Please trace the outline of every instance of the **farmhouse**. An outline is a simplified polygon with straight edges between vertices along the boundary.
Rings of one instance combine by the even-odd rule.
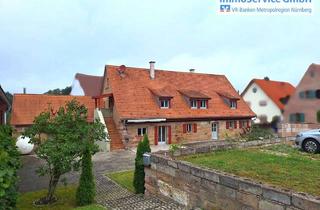
[[[251,120],[255,115],[227,79],[224,75],[205,74],[197,73],[193,71],[185,72],[158,70],[155,69],[155,62],[150,62],[150,68],[136,68],[132,67],[107,65],[105,69],[101,95],[95,98],[95,105],[102,111],[111,139],[111,149],[118,149],[126,147],[134,147],[142,138],[144,134],[148,135],[151,144],[155,145],[199,141],[218,140],[237,135],[251,126]]]
[[[263,124],[269,123],[276,117],[283,118],[283,113],[285,106],[288,102],[292,94],[294,93],[295,89],[290,83],[281,81],[273,81],[267,78],[263,79],[254,79],[250,81],[250,82],[242,93],[242,97],[255,113],[258,117],[253,122]]]

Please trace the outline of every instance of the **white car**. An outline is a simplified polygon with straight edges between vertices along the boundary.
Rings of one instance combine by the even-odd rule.
[[[305,151],[311,153],[315,153],[320,152],[320,129],[314,129],[316,130],[311,130],[298,133],[295,140],[296,145],[298,146]]]

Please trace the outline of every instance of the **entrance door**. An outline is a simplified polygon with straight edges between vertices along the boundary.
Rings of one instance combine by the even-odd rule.
[[[212,139],[214,140],[218,140],[218,136],[219,124],[218,122],[213,122],[212,125]]]
[[[168,132],[167,126],[159,126],[158,133],[158,144],[166,144],[167,140]]]

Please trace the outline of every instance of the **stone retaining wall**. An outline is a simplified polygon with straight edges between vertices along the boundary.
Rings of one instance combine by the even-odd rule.
[[[201,168],[190,163],[173,159],[165,152],[162,151],[151,155],[151,167],[145,167],[145,179],[146,195],[154,194],[161,197],[162,196],[168,197],[186,206],[187,209],[193,209],[198,207],[204,209],[221,209],[226,210],[230,209],[235,210],[243,209],[272,210],[320,210],[320,198],[316,198],[305,194],[297,193],[258,183],[251,180],[210,169]],[[207,145],[196,145],[192,148],[185,148],[174,155],[192,154],[208,152],[220,149],[245,147],[261,145],[266,143],[261,141],[252,142],[236,144],[232,143],[228,143],[217,145],[208,143]],[[280,141],[269,141],[268,143],[276,143]]]
[[[279,125],[278,133],[280,137],[289,137],[293,138],[300,132],[313,129],[318,129],[320,125],[318,124],[299,123],[293,124],[295,123],[283,123]]]

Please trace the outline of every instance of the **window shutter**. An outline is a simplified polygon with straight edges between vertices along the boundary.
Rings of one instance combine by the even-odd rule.
[[[234,124],[236,130],[237,128],[237,121],[234,121]]]
[[[241,130],[242,126],[242,121],[239,121],[239,127]]]
[[[187,129],[187,125],[185,124],[183,124],[183,133],[186,133]]]
[[[197,131],[197,124],[195,124],[197,123],[193,124],[193,132],[196,133]]]
[[[199,99],[197,102],[197,106],[200,110],[201,105],[201,101]]]
[[[226,129],[229,129],[229,121],[226,121]]]
[[[155,139],[154,137],[154,145],[158,145],[158,130],[156,125],[154,128]]]
[[[247,128],[250,128],[250,124],[248,119],[247,122]]]
[[[168,126],[168,144],[171,144],[171,135],[172,137],[171,132],[171,126]]]
[[[171,100],[168,100],[168,108],[171,108]]]
[[[208,100],[206,100],[206,104],[207,110],[209,108],[208,104]]]

